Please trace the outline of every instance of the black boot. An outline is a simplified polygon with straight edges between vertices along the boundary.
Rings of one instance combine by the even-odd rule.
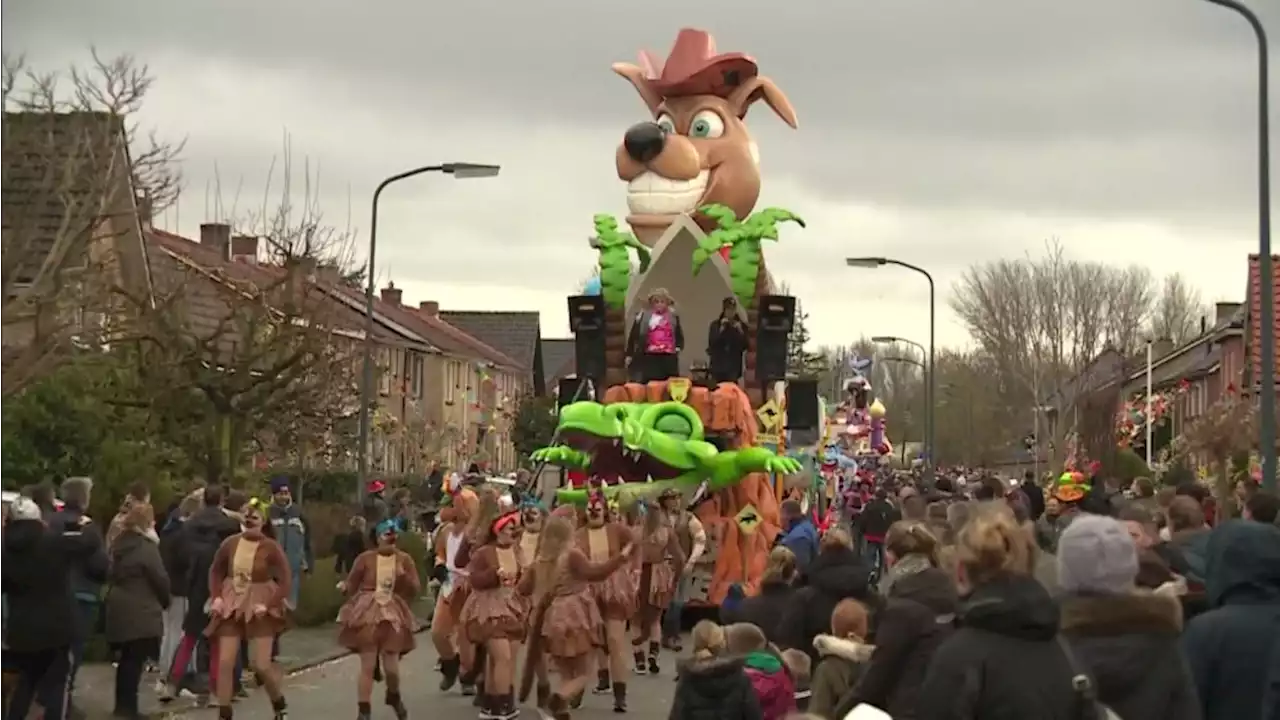
[[[626,698],[627,692],[627,684],[624,682],[617,682],[613,684],[614,705],[613,709],[615,713],[623,713],[627,712]]]
[[[611,685],[610,673],[607,669],[598,671],[598,682],[596,686],[593,690],[593,694],[606,694],[610,691]]]
[[[233,710],[231,706],[218,706],[218,714],[219,720],[232,720],[233,716]]]
[[[584,700],[585,690],[576,693],[568,700],[570,709],[574,709],[575,710],[580,708]]]
[[[494,696],[495,700],[493,711],[495,720],[513,720],[519,716],[519,710],[515,702],[514,693],[510,692]]]
[[[660,670],[657,660],[660,652],[660,645],[656,642],[650,642],[648,649],[647,670],[650,675],[658,675]]]
[[[636,649],[633,654],[634,660],[634,672],[638,675],[643,675],[647,673],[648,669],[643,651]]]
[[[400,693],[396,690],[395,692],[388,690],[385,696],[385,703],[388,707],[392,708],[397,720],[407,720],[408,716],[407,708],[404,704]]]
[[[285,699],[282,695],[280,698],[272,700],[273,716],[274,720],[287,720],[287,704]]]
[[[358,702],[358,709],[357,720],[370,720],[371,716],[371,704],[366,702]]]
[[[547,707],[552,694],[551,685],[548,683],[539,683],[536,687],[536,706],[539,708],[545,708]]]
[[[478,708],[478,716],[479,720],[495,720],[496,717],[493,710],[494,706],[493,696],[485,692],[481,692],[476,695],[476,700],[473,704]]]
[[[440,660],[440,671],[442,676],[439,687],[442,692],[450,690],[458,680],[460,668],[460,658],[457,656]]]
[[[546,709],[548,714],[555,720],[570,720],[571,716],[565,698],[559,694],[552,694],[549,699]]]

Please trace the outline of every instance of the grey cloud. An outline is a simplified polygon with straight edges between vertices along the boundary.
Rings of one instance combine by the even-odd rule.
[[[539,123],[620,131],[643,112],[631,89],[607,69],[612,61],[632,59],[640,47],[665,52],[681,24],[710,28],[724,49],[750,51],[790,95],[801,116],[800,132],[785,130],[762,109],[752,114],[770,167],[800,177],[814,190],[830,196],[917,207],[1002,208],[1081,215],[1146,216],[1168,221],[1246,225],[1253,196],[1254,50],[1246,26],[1237,18],[1200,0],[1081,0],[1074,2],[999,0],[899,3],[650,2],[630,6],[577,0],[549,0],[537,3],[425,3],[387,0],[374,6],[328,1],[125,3],[50,0],[5,5],[5,46],[26,45],[44,54],[66,56],[92,41],[111,49],[234,61],[246,76],[274,71],[293,78],[301,86],[343,97],[353,106],[465,125],[473,113],[503,118],[513,134]],[[1274,28],[1280,28],[1277,5],[1253,0]]]

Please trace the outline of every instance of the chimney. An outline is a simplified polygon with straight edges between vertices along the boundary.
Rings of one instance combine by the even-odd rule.
[[[389,282],[387,287],[381,289],[381,300],[387,303],[399,307],[402,303],[403,290],[395,287],[393,282]]]
[[[205,223],[200,225],[200,244],[214,249],[219,252],[220,257],[224,259],[230,259],[231,226],[227,224],[219,223]]]
[[[139,222],[143,231],[149,231],[153,229],[153,205],[149,193],[144,191],[135,195],[135,206]]]
[[[1216,302],[1215,307],[1214,323],[1216,327],[1229,323],[1231,319],[1239,310],[1243,304],[1232,302]]]
[[[237,235],[230,238],[230,254],[232,260],[252,265],[258,265],[258,250],[259,238],[256,236]]]
[[[435,301],[422,301],[419,305],[420,312],[432,317],[438,316],[439,310],[439,304]]]

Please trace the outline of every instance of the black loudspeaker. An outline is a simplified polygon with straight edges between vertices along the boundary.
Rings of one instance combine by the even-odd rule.
[[[598,383],[604,380],[606,370],[605,311],[603,300],[600,296],[573,296],[568,298],[568,305],[570,325],[575,337],[575,364],[576,374],[582,378],[588,378]]]
[[[756,340],[756,377],[762,383],[784,379],[787,373],[788,336],[793,326],[795,309],[795,297],[768,295],[760,298],[759,303]]]
[[[568,301],[568,311],[571,331],[576,335],[585,332],[603,332],[605,323],[605,306],[601,296],[569,296]]]
[[[557,394],[557,405],[559,409],[571,403],[586,400],[595,400],[590,380],[584,377],[568,377],[560,379]]]
[[[809,430],[819,428],[819,419],[818,383],[816,379],[796,379],[787,381],[786,390],[786,421],[788,430]]]
[[[796,306],[796,299],[790,296],[770,295],[761,296],[758,317],[759,330],[777,331],[786,334],[793,329]]]

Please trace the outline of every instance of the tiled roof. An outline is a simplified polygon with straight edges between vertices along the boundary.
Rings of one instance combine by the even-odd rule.
[[[175,291],[182,286],[189,319],[199,331],[215,332],[217,324],[227,317],[228,310],[223,299],[225,292],[214,287],[212,282],[230,286],[249,286],[261,289],[271,287],[283,281],[287,276],[285,269],[277,265],[260,265],[224,258],[216,249],[187,238],[161,230],[152,229],[144,233],[151,250],[149,254],[153,278],[159,296]],[[352,332],[364,332],[363,315],[348,305],[333,298],[327,298],[325,321],[337,329]],[[383,328],[375,327],[374,341],[385,342],[401,339]],[[191,271],[207,279],[209,283],[191,283]]]
[[[555,383],[560,379],[575,373],[575,339],[569,339],[545,339],[541,341],[541,346],[545,371],[545,382],[549,391],[553,388]]]
[[[421,335],[443,352],[462,357],[483,360],[507,370],[519,370],[523,367],[514,359],[438,317],[433,317],[423,310],[375,298],[375,311]],[[347,291],[350,296],[364,303],[364,295],[362,291],[352,288]]]
[[[540,320],[538,312],[516,311],[440,311],[439,317],[451,325],[480,340],[518,362],[525,369],[533,369],[540,339]]]
[[[121,118],[104,113],[78,112],[66,113],[3,113],[2,199],[0,213],[5,236],[4,259],[7,286],[12,287],[10,277],[20,284],[33,282],[58,239],[90,232],[117,207],[115,193],[127,194],[130,208],[133,200],[126,155],[121,152],[124,135]],[[67,259],[67,266],[80,265],[83,261],[73,257]]]

